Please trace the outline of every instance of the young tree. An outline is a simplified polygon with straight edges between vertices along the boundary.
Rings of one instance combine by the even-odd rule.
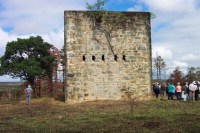
[[[166,63],[165,65],[164,58],[163,60],[161,56],[156,56],[156,58],[153,58],[153,61],[154,65],[153,65],[155,69],[156,67],[157,79],[161,79],[161,74],[164,69],[165,67],[166,69]]]
[[[170,74],[169,79],[166,81],[173,83],[177,84],[175,83],[179,82],[182,83],[183,81],[183,77],[184,79],[183,73],[181,72],[179,67],[176,67],[174,71]]]
[[[51,46],[49,43],[43,41],[43,40],[40,36],[34,37],[32,36],[27,39],[22,39],[18,38],[17,41],[8,42],[6,46],[6,50],[4,55],[0,58],[1,61],[0,72],[1,75],[9,75],[13,77],[18,77],[22,80],[28,80],[33,87],[34,85],[35,78],[38,78],[43,76],[47,76],[51,79],[52,78],[53,64],[54,59],[49,53]]]

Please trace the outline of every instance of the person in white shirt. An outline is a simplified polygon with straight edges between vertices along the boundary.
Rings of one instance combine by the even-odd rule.
[[[30,105],[31,99],[31,95],[33,91],[30,85],[28,85],[28,86],[24,91],[26,95],[26,104],[29,105]]]
[[[197,86],[196,81],[193,81],[189,86],[189,99],[190,101],[195,99],[195,91],[197,88]]]

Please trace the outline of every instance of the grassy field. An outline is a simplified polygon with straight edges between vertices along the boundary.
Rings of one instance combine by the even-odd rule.
[[[32,99],[31,111],[25,104],[25,101],[23,100],[16,102],[8,103],[4,103],[6,102],[0,104],[0,132],[3,133],[37,132],[40,133],[58,133],[62,132],[67,133],[132,133],[136,132],[147,133],[154,133],[158,132],[165,133],[171,132],[170,133],[200,133],[200,101],[190,102],[182,102],[174,101],[170,102],[156,99],[146,102],[135,102],[131,107],[130,102],[124,101],[98,101],[81,103],[72,105],[56,101],[52,98],[45,97],[45,98]]]

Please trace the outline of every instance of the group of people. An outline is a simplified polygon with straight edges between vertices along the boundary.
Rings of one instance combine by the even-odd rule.
[[[157,99],[159,96],[163,97],[167,96],[168,101],[173,100],[175,96],[176,98],[176,99],[180,101],[180,100],[187,101],[187,100],[189,101],[200,100],[200,82],[198,81],[193,81],[193,82],[189,84],[186,81],[182,86],[179,82],[175,85],[172,83],[165,83],[159,84],[158,82],[154,83],[152,89],[153,87],[153,91],[155,94]],[[28,86],[24,91],[26,95],[26,104],[29,105],[30,105],[31,97],[31,95],[33,91],[30,85],[28,85]]]
[[[153,84],[153,92],[155,93],[156,97],[157,98],[158,98],[160,94],[161,97],[165,97],[166,96],[169,102],[170,101],[176,99],[180,101],[181,100],[185,101],[189,101],[200,100],[200,82],[198,81],[193,81],[193,82],[189,84],[186,82],[181,85],[179,82],[177,84],[169,83],[164,83],[160,84],[157,82]]]

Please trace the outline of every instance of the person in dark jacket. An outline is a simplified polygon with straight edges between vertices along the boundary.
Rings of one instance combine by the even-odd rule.
[[[158,83],[156,82],[153,89],[154,89],[154,92],[156,96],[157,99],[160,93],[160,87]]]
[[[188,98],[188,90],[189,92],[188,88],[189,90],[187,82],[183,84],[182,89],[182,97],[183,101],[186,101]]]
[[[165,96],[166,94],[166,86],[168,86],[164,83],[162,83],[160,90],[160,94],[161,96]]]
[[[198,81],[196,82],[197,86],[197,89],[195,91],[195,99],[196,101],[199,100],[199,94],[200,82]]]

